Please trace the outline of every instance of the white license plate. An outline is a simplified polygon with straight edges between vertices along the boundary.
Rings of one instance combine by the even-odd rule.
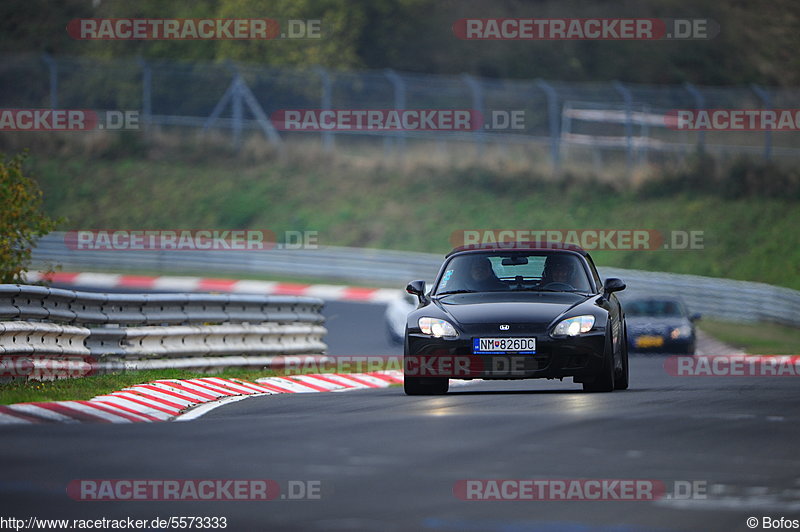
[[[500,354],[511,353],[532,354],[536,352],[536,338],[520,338],[505,337],[501,338],[473,338],[473,353],[478,354]]]

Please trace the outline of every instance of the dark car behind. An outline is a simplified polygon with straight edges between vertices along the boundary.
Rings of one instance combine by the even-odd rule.
[[[694,354],[696,345],[696,338],[695,321],[700,318],[700,314],[690,314],[682,301],[678,298],[660,297],[632,299],[624,302],[624,307],[627,320],[629,351]]]

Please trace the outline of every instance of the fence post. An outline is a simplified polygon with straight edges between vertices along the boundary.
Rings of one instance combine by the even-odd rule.
[[[394,108],[397,110],[405,110],[406,102],[405,84],[400,76],[393,69],[385,69],[384,74],[392,84],[394,89]],[[397,134],[397,144],[402,155],[405,150],[405,139],[406,135],[404,131],[399,131]]]
[[[282,146],[282,142],[279,134],[269,118],[264,111],[261,105],[255,97],[240,75],[236,81],[236,89],[239,96],[247,106],[261,128],[269,142],[276,146]]]
[[[648,122],[651,108],[649,104],[642,104],[642,110],[643,116],[640,125],[640,134],[642,143],[640,145],[637,152],[636,164],[641,166],[642,162],[647,163],[649,159],[649,150],[650,126]]]
[[[332,87],[328,71],[322,67],[315,67],[313,70],[319,74],[322,86],[321,103],[321,110],[330,110],[332,106]],[[324,131],[322,134],[322,143],[323,151],[328,152],[332,152],[334,145],[334,133],[331,131]]]
[[[480,82],[475,78],[467,74],[462,74],[462,78],[470,89],[472,96],[472,104],[473,110],[478,112],[485,119],[484,99],[483,92]],[[484,151],[485,138],[482,129],[484,124],[480,124],[480,127],[473,130],[473,138],[477,154],[479,157],[483,155]]]
[[[232,123],[233,146],[238,150],[241,146],[243,108],[242,103],[242,82],[240,74],[236,72],[233,84],[234,88],[232,95],[231,105],[232,111]]]
[[[559,115],[558,98],[558,94],[550,84],[543,80],[536,80],[536,85],[546,94],[548,109],[548,122],[549,126],[551,158],[554,175],[559,175],[561,163],[560,156],[560,140],[561,136]]]
[[[684,83],[684,87],[695,100],[696,109],[705,109],[706,105],[704,96],[692,83],[687,82]],[[703,153],[705,146],[705,130],[701,129],[698,132],[698,150]]]
[[[632,96],[629,90],[620,82],[615,80],[613,83],[614,88],[621,94],[625,103],[625,112],[626,116],[625,123],[626,148],[627,154],[627,167],[629,174],[633,168],[633,161],[632,116]]]
[[[561,107],[560,134],[560,143],[565,139],[569,139],[571,134],[571,126],[572,128],[570,112],[572,108],[572,104],[566,101]],[[564,151],[566,155],[570,146],[569,140],[566,144]],[[560,152],[559,159],[563,158],[563,156]]]
[[[232,112],[233,145],[238,149],[241,144],[241,135],[243,127],[243,105],[246,104],[255,118],[270,143],[280,147],[282,143],[279,134],[255,97],[247,86],[238,71],[234,71],[232,81],[204,123],[203,128],[205,132],[219,120],[224,109],[230,101]]]
[[[50,105],[51,109],[56,109],[58,106],[58,75],[57,64],[50,54],[44,52],[41,57],[48,67],[49,71],[50,95]]]
[[[143,59],[139,56],[138,62],[142,69],[142,112],[145,125],[149,127],[151,121],[152,111],[152,71],[150,65]]]
[[[762,109],[770,109],[772,104],[771,102],[772,98],[769,92],[763,88],[755,84],[750,84],[753,91],[762,101]],[[771,157],[772,143],[772,130],[768,128],[765,132],[764,149],[764,159],[768,161]]]

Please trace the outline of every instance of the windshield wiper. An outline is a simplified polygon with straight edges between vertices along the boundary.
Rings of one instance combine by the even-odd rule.
[[[566,293],[574,293],[585,296],[589,296],[585,292],[577,289],[569,290],[550,289],[546,288],[538,287],[532,287],[530,288],[519,289],[519,291],[534,291],[543,292]]]
[[[519,291],[531,291],[550,292],[565,292],[565,290],[550,289],[538,287],[529,287],[531,288],[527,288],[519,289]]]
[[[437,296],[454,294],[467,293],[476,293],[477,291],[478,290],[462,289],[458,289],[460,290],[455,290],[440,292],[436,294]]]

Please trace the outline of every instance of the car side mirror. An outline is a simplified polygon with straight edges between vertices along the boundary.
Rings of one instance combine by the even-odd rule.
[[[622,280],[618,278],[607,278],[604,283],[603,288],[604,293],[609,294],[615,292],[624,290],[626,288],[626,284]]]
[[[425,294],[426,284],[424,280],[415,280],[406,285],[406,292],[416,296],[421,304],[427,301]]]
[[[689,320],[693,322],[700,320],[702,316],[700,313],[694,313],[689,316]]]

